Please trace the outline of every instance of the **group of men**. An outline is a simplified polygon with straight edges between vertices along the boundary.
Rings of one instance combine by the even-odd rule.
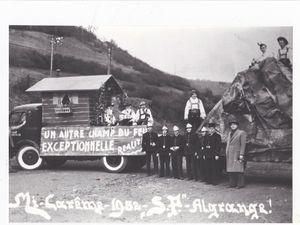
[[[214,161],[218,160],[221,147],[221,136],[215,132],[215,124],[211,123],[208,124],[208,132],[205,127],[202,130],[200,138],[196,133],[192,132],[192,125],[188,123],[186,126],[186,131],[184,135],[180,135],[179,127],[175,125],[173,128],[173,135],[169,134],[167,126],[163,126],[161,136],[154,132],[152,128],[152,124],[147,124],[147,132],[143,135],[142,146],[143,151],[146,152],[146,163],[147,175],[150,176],[153,172],[150,167],[152,160],[154,167],[154,174],[158,174],[161,177],[173,177],[179,179],[184,179],[183,164],[183,158],[186,158],[186,175],[187,179],[191,180],[193,179],[197,181],[200,180],[212,184],[216,184],[216,177],[218,169],[217,165]]]
[[[123,126],[140,125],[145,125],[148,123],[153,123],[153,119],[151,111],[146,105],[145,101],[141,101],[139,109],[135,112],[136,111],[132,108],[131,104],[127,103],[124,104],[125,108],[126,109],[122,110],[119,116],[118,120],[114,114],[113,106],[113,104],[108,105],[108,106],[104,113],[104,122],[106,126],[110,126],[119,125]]]
[[[195,90],[193,90],[186,104],[184,118],[187,121],[185,134],[181,134],[178,126],[173,126],[172,136],[168,131],[168,126],[162,126],[160,135],[153,131],[153,123],[149,122],[147,125],[147,131],[142,138],[142,151],[146,153],[146,169],[148,177],[156,173],[161,177],[172,177],[178,179],[184,179],[185,176],[188,180],[202,181],[216,186],[218,176],[221,171],[219,162],[220,158],[220,153],[222,145],[221,141],[221,137],[216,130],[216,124],[212,121],[202,127],[199,136],[196,131],[206,116],[202,101],[198,98]],[[244,187],[244,170],[245,168],[244,157],[246,142],[246,133],[238,128],[239,123],[234,115],[229,116],[229,126],[231,130],[228,135],[226,147],[226,170],[229,176],[229,181],[230,187],[236,187],[240,188]],[[184,160],[186,167],[185,172],[183,169]],[[153,162],[153,167],[151,170],[151,162]]]
[[[277,60],[282,63],[282,64],[288,68],[292,69],[292,49],[289,45],[289,44],[288,40],[284,37],[278,37],[277,40],[280,47],[278,50],[277,55]],[[268,51],[267,46],[265,43],[257,43],[260,49],[261,53],[261,55],[256,58],[253,59],[249,68],[254,68],[261,62],[265,59],[269,57],[275,57],[275,54]]]
[[[152,124],[147,124],[147,131],[143,136],[142,145],[142,149],[146,154],[146,168],[148,177],[156,173],[161,177],[171,177],[181,179],[185,177],[189,180],[201,181],[209,184],[216,185],[218,176],[220,171],[220,167],[218,161],[220,158],[221,144],[221,136],[217,133],[215,128],[216,124],[211,122],[202,128],[199,136],[192,130],[192,125],[188,123],[186,126],[186,131],[182,136],[177,125],[173,126],[173,135],[170,135],[166,126],[162,126],[162,134],[159,136],[152,128]],[[244,187],[244,157],[246,141],[246,133],[238,128],[239,123],[233,115],[229,120],[229,124],[231,131],[228,136],[226,148],[226,170],[229,176],[229,181],[230,187],[235,187],[240,188]],[[185,157],[186,172],[183,171],[183,165]],[[153,167],[151,170],[151,160],[153,163]]]

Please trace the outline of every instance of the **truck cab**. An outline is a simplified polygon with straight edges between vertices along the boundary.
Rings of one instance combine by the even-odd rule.
[[[15,107],[9,114],[9,152],[10,158],[17,156],[18,160],[17,160],[21,167],[24,167],[29,169],[39,165],[41,162],[39,155],[39,149],[41,133],[42,109],[42,103],[34,103],[32,104],[27,104]]]

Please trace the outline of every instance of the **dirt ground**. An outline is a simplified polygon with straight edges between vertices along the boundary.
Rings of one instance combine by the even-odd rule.
[[[259,163],[248,163],[246,180],[248,185],[242,189],[228,188],[226,175],[221,176],[218,186],[213,186],[199,182],[166,178],[161,178],[154,176],[146,177],[144,168],[138,171],[116,174],[105,172],[99,165],[99,161],[87,161],[83,162],[69,161],[59,169],[50,169],[44,168],[33,171],[20,170],[9,174],[9,222],[155,222],[163,222],[170,223],[175,222],[188,223],[223,222],[292,222],[292,168],[291,164]],[[13,158],[12,161],[13,168],[18,168]],[[23,197],[18,193],[24,193]]]

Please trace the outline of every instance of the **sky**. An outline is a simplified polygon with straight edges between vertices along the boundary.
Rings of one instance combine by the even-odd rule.
[[[100,26],[94,25],[95,29],[95,34],[102,40],[109,40],[113,39],[121,48],[128,51],[131,55],[140,59],[152,66],[168,73],[173,74],[192,79],[196,79],[231,82],[237,73],[248,68],[253,57],[257,57],[260,53],[257,42],[262,42],[268,44],[268,50],[276,55],[278,49],[277,36],[286,36],[292,48],[293,27],[249,27],[245,28],[231,27],[226,28],[222,27],[203,28],[189,27],[164,27],[142,26]]]

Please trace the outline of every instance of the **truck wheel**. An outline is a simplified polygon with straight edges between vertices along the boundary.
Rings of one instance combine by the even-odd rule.
[[[105,156],[103,157],[102,158],[102,164],[106,171],[107,170],[109,172],[113,172],[117,173],[121,172],[125,170],[128,163],[128,158],[123,156]]]
[[[40,167],[44,159],[40,158],[39,151],[33,146],[24,146],[22,147],[21,147],[17,154],[17,161],[20,167],[26,170],[32,170],[36,169]]]
[[[67,160],[63,158],[59,157],[46,157],[48,158],[44,158],[44,159],[46,163],[49,168],[56,168],[62,166]]]

